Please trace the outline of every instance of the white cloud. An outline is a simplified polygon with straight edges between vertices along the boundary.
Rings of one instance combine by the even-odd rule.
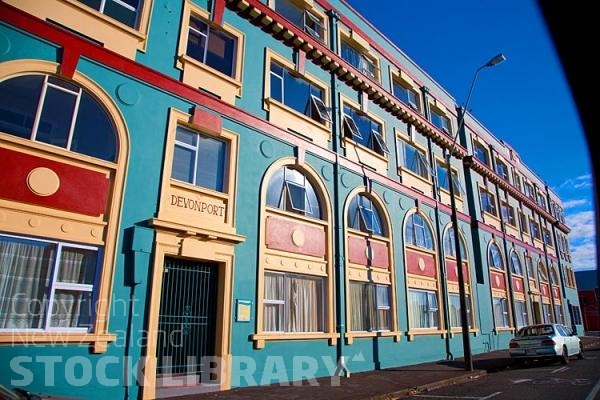
[[[594,268],[597,266],[596,253],[596,244],[594,242],[590,242],[577,246],[571,246],[572,265],[575,270],[588,269]]]
[[[569,234],[569,239],[572,241],[584,239],[593,239],[595,236],[595,216],[594,211],[585,211],[569,214],[566,215],[566,224],[572,230]]]
[[[588,200],[586,199],[579,199],[575,200],[571,200],[563,202],[563,208],[566,209],[588,204]]]
[[[562,189],[567,188],[574,189],[589,188],[593,186],[592,181],[592,174],[583,175],[573,178],[569,179],[559,185],[558,189]]]

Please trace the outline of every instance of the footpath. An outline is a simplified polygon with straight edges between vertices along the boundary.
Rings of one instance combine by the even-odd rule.
[[[488,374],[507,368],[511,363],[507,349],[479,354],[473,356],[473,371],[465,371],[463,358],[450,361],[440,361],[387,369],[351,374],[350,378],[340,377],[340,386],[332,386],[330,377],[315,379],[319,385],[311,386],[309,382],[303,381],[301,386],[284,386],[276,385],[236,388],[226,391],[213,392],[177,397],[170,397],[169,400],[298,400],[334,400],[338,399],[351,400],[391,400],[426,392],[439,388],[478,379]],[[600,350],[600,337],[592,336],[581,336],[584,346],[584,352],[590,350]]]

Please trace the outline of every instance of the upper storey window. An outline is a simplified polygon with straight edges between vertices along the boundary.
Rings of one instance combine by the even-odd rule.
[[[351,138],[356,142],[382,155],[389,152],[388,148],[383,137],[383,128],[381,124],[365,115],[354,108],[344,105],[343,110],[343,123],[344,135]]]
[[[331,122],[331,117],[329,108],[324,104],[325,90],[305,79],[299,76],[295,76],[288,70],[278,63],[271,61],[270,72],[270,94],[271,98],[320,123]]]
[[[414,89],[408,85],[404,84],[397,80],[394,80],[392,88],[394,96],[420,113],[422,110],[421,101],[419,92]]]
[[[112,162],[116,162],[117,150],[117,138],[115,128],[104,108],[88,93],[80,87],[56,77],[40,75],[28,75],[9,79],[0,83],[0,131],[5,133],[67,149],[71,151]]]
[[[181,126],[178,126],[176,132],[175,145],[172,170],[172,178],[198,186],[221,192],[224,191],[228,161],[228,144],[224,141],[192,131]]]
[[[447,134],[450,135],[452,131],[450,118],[443,112],[432,107],[431,110],[431,121],[434,125]]]
[[[500,250],[496,244],[492,243],[489,248],[488,255],[488,263],[491,268],[500,269],[498,270],[503,270],[505,269],[504,264]]]
[[[186,54],[198,61],[230,77],[235,77],[236,70],[237,44],[237,38],[227,32],[217,28],[209,26],[206,22],[195,16],[191,16],[190,19]]]
[[[321,207],[314,188],[305,175],[299,171],[286,166],[276,171],[270,179],[267,191],[267,205],[290,212],[318,219],[322,219],[321,212]]]
[[[475,158],[476,158],[481,162],[488,166],[490,166],[490,159],[488,151],[486,147],[481,143],[477,141],[473,141],[473,147]]]
[[[379,80],[379,69],[376,61],[364,52],[353,46],[346,41],[342,41],[341,46],[341,57],[361,72],[374,80]]]
[[[123,23],[133,28],[137,28],[139,11],[141,9],[143,1],[141,0],[77,0],[97,10],[102,13]]]
[[[507,165],[501,160],[497,158],[496,161],[496,173],[501,176],[504,180],[508,181],[509,177],[509,173]]]
[[[305,7],[302,1],[286,0],[274,0],[274,7],[277,12],[315,38],[321,41],[325,41],[325,22],[323,17],[313,10],[310,10]]]

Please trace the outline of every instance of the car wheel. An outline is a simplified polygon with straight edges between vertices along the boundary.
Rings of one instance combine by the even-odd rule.
[[[562,365],[566,365],[569,363],[569,359],[568,352],[566,346],[563,346],[561,359],[560,360]]]
[[[579,352],[577,356],[578,359],[580,360],[584,359],[584,348],[583,343],[580,343],[580,348]]]

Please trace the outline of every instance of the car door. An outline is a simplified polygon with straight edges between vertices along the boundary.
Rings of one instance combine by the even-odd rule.
[[[565,337],[564,337],[566,345],[567,345],[569,355],[577,354],[578,350],[578,341],[576,336],[572,335],[572,331],[568,328],[562,325],[559,326],[559,327]]]

